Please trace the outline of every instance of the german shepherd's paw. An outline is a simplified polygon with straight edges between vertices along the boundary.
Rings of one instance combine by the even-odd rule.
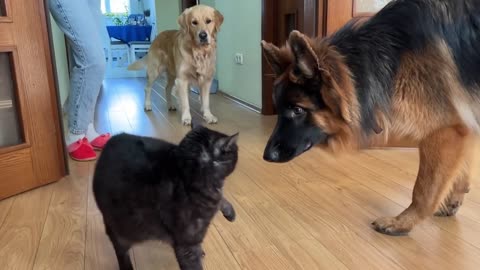
[[[413,226],[407,222],[402,222],[402,220],[395,217],[383,217],[385,218],[380,218],[373,222],[372,224],[374,229],[378,232],[388,235],[394,236],[398,236],[407,235],[411,230]]]
[[[213,115],[214,114],[209,113],[205,113],[204,116],[205,121],[209,124],[216,124],[218,122],[218,118]]]

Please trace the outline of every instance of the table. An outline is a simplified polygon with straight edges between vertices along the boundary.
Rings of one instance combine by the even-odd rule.
[[[114,38],[119,40],[127,44],[132,41],[150,41],[152,26],[150,25],[140,26],[142,25],[124,25],[122,26],[107,26],[107,30],[110,38]]]

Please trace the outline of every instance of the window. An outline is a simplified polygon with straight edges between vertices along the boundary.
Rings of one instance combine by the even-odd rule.
[[[130,9],[130,0],[101,0],[101,9],[103,14],[110,13],[127,13]]]

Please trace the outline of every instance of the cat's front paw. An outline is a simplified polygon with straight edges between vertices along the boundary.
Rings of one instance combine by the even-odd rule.
[[[236,217],[236,213],[231,203],[229,202],[225,199],[223,199],[221,207],[221,211],[223,215],[228,221],[232,222],[234,221]]]
[[[230,212],[226,213],[223,213],[224,216],[228,221],[233,222],[235,221],[236,215],[236,214],[233,208],[232,208]]]

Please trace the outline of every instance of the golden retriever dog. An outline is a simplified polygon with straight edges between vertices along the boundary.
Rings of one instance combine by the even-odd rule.
[[[169,30],[161,32],[154,40],[146,56],[130,65],[128,70],[138,70],[146,67],[147,73],[147,84],[145,88],[145,111],[152,110],[151,98],[152,85],[159,75],[166,73],[167,81],[166,88],[166,101],[170,111],[176,111],[175,107],[172,103],[172,90],[175,85],[182,112],[181,118],[184,125],[191,125],[191,116],[188,96],[190,86],[197,86],[200,90],[203,116],[207,123],[212,124],[217,123],[217,117],[212,114],[210,110],[209,99],[210,89],[215,71],[216,57],[216,37],[224,18],[220,12],[211,7],[203,5],[197,5],[185,10],[178,18],[179,30]]]

